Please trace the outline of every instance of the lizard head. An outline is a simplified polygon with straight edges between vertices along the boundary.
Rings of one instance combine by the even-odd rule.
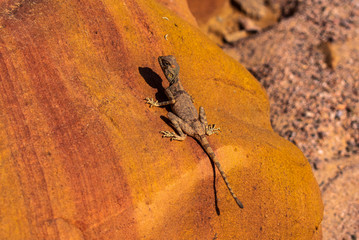
[[[174,56],[170,55],[168,56],[160,56],[158,59],[158,60],[163,72],[170,84],[176,83],[178,81],[179,67],[179,66]]]

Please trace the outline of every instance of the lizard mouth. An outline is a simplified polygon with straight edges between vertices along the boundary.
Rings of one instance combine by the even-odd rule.
[[[158,60],[161,68],[163,69],[164,65],[162,61],[163,60],[159,58]]]
[[[158,59],[158,61],[162,69],[165,69],[164,58],[163,60],[160,56]]]

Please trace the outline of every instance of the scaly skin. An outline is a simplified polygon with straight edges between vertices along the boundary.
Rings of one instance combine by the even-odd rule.
[[[160,65],[170,85],[165,91],[166,94],[169,100],[162,102],[155,101],[151,98],[146,98],[148,104],[150,104],[150,107],[154,106],[158,107],[160,106],[171,105],[173,112],[168,112],[168,117],[178,134],[167,131],[160,131],[164,135],[161,137],[168,137],[174,140],[183,141],[186,137],[188,135],[198,140],[201,145],[209,157],[215,164],[221,175],[229,191],[239,207],[243,208],[242,204],[234,193],[220,164],[208,142],[206,135],[210,135],[221,130],[214,125],[208,125],[205,112],[203,107],[199,107],[199,115],[193,103],[193,101],[191,97],[184,89],[179,79],[179,66],[174,56],[169,56],[160,56],[158,59]]]

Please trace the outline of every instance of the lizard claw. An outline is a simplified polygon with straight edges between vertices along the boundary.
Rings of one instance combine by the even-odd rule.
[[[147,105],[147,103],[151,105],[149,107],[151,108],[153,106],[157,106],[158,108],[159,104],[157,100],[155,101],[151,98],[145,98],[146,102]]]
[[[206,134],[209,136],[215,133],[216,134],[218,134],[219,131],[221,131],[220,128],[216,128],[216,124],[210,124],[212,125],[208,125],[206,128]]]
[[[187,136],[182,136],[175,134],[177,133],[166,131],[161,131],[160,133],[164,134],[162,136],[162,138],[166,137],[170,138],[171,142],[172,140],[183,141],[186,137]]]

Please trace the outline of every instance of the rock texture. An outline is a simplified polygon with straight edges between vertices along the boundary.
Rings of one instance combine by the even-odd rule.
[[[213,16],[219,12],[221,11],[227,1],[228,0],[208,0],[204,1],[190,0],[188,2],[191,13],[192,12],[196,19],[200,24],[206,22]]]
[[[248,71],[224,53],[197,29],[179,16],[190,16],[183,1],[178,1],[174,13],[155,0],[97,1],[93,0],[35,1],[3,1],[1,5],[0,32],[0,239],[214,239],[319,239],[323,208],[319,190],[308,162],[298,148],[273,132],[269,119],[269,105],[264,90]],[[211,137],[210,141],[235,191],[245,206],[244,210],[239,209],[229,194],[221,178],[213,181],[213,170],[207,156],[194,140],[190,139],[182,143],[166,141],[160,137],[159,131],[172,129],[159,116],[167,114],[167,109],[149,109],[143,98],[156,96],[160,101],[164,99],[163,88],[167,84],[161,80],[157,56],[175,54],[181,67],[180,77],[184,86],[194,97],[196,104],[206,107],[208,120],[219,125],[223,131],[220,135]],[[221,215],[215,214],[214,183],[216,187]]]

